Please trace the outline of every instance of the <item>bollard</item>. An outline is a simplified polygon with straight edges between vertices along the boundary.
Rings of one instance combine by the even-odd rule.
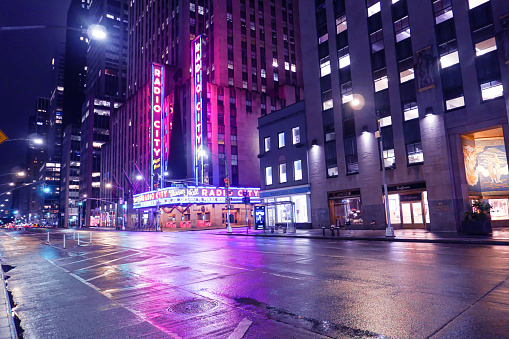
[[[80,246],[80,239],[79,234],[78,232],[77,239],[77,245]]]
[[[66,248],[65,237],[65,233],[63,236],[63,248]]]
[[[331,236],[332,236],[336,235],[334,233],[334,226],[331,225],[330,229],[331,231]]]
[[[76,232],[77,231],[73,230],[73,240],[77,239],[76,238],[75,236]]]
[[[324,237],[325,235],[325,227],[322,226],[322,233]]]
[[[51,242],[50,241],[49,237],[50,235],[48,231],[47,236],[47,243]]]
[[[90,232],[90,242],[88,243],[92,244],[92,232]]]

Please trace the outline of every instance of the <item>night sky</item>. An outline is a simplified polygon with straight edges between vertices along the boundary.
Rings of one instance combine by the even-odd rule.
[[[28,131],[28,117],[35,113],[36,97],[49,97],[52,89],[51,76],[51,62],[60,42],[65,42],[65,29],[53,29],[47,29],[16,31],[0,31],[0,129],[11,138],[26,138]],[[60,25],[66,26],[66,14],[71,0],[0,0],[0,26]],[[0,175],[11,172],[14,167],[26,164],[27,143],[22,141],[13,141],[0,145]],[[3,177],[0,181],[8,180],[7,176]]]

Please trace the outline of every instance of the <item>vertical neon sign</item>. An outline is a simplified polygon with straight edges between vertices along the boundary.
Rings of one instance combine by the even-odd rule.
[[[193,74],[192,81],[193,103],[192,111],[194,112],[193,121],[194,119],[193,148],[193,166],[194,176],[197,184],[202,183],[203,181],[204,170],[203,169],[204,165],[203,156],[200,156],[200,151],[203,150],[204,145],[203,130],[203,113],[204,109],[203,100],[203,90],[205,85],[203,79],[202,46],[202,37],[198,36],[192,43],[192,66]]]
[[[153,190],[159,187],[159,183],[162,176],[162,123],[163,113],[162,111],[164,95],[164,66],[156,64],[152,64],[152,75],[151,98],[152,123],[151,128],[151,185]]]

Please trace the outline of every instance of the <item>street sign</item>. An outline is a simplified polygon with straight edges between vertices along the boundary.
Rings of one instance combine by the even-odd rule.
[[[243,196],[242,203],[246,204],[250,204],[250,197],[246,197],[248,196],[244,197]]]
[[[7,137],[7,135],[5,135],[0,129],[0,144],[1,144],[10,138]]]

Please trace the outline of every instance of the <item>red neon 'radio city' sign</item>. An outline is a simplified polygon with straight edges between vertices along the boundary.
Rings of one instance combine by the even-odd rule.
[[[154,178],[153,174],[159,172],[160,175],[162,171],[162,158],[161,154],[162,148],[162,111],[164,95],[164,66],[156,64],[152,64],[152,98],[151,102],[152,114],[151,139],[152,155],[151,178],[152,176],[152,187],[155,186]]]

